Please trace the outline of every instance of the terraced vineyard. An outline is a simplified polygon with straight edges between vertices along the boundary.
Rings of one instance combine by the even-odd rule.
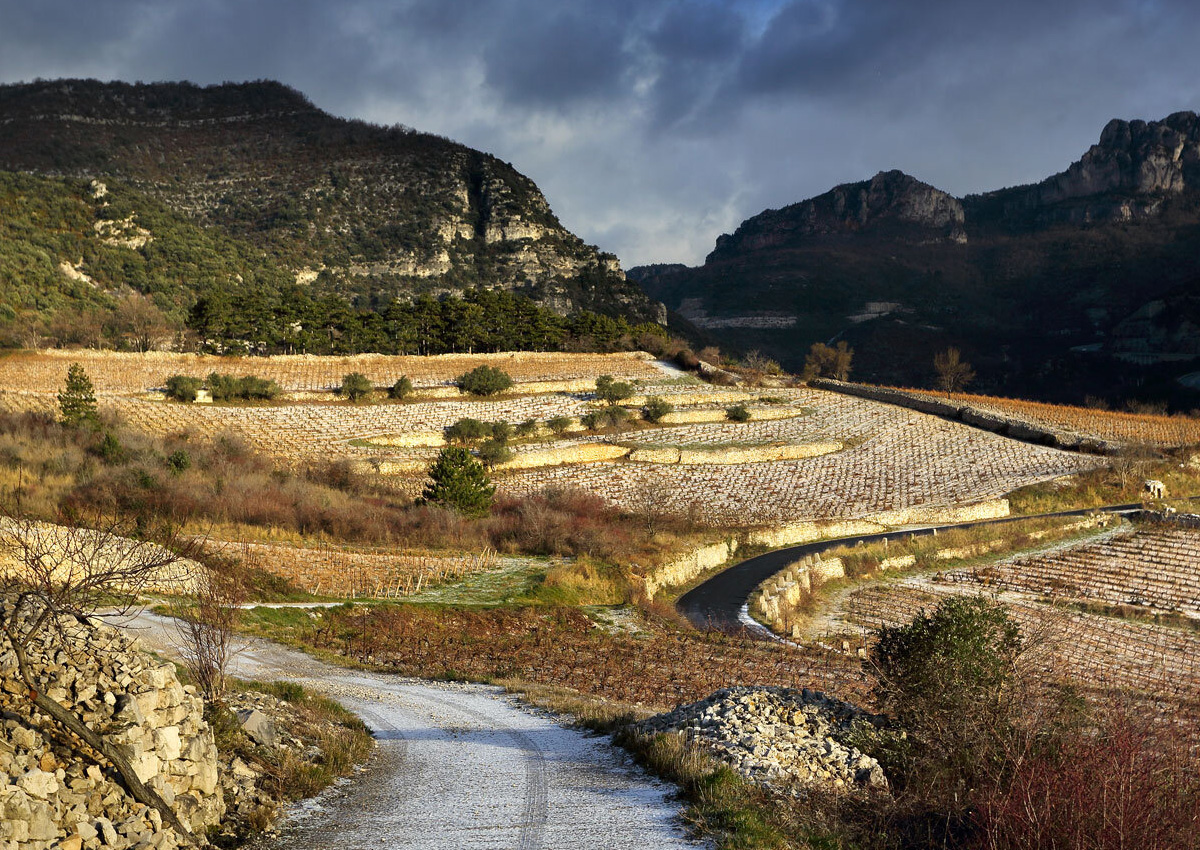
[[[101,407],[139,429],[158,434],[234,435],[286,463],[348,458],[369,474],[386,475],[401,491],[417,494],[445,428],[461,418],[542,423],[538,443],[516,447],[522,468],[495,470],[500,491],[519,494],[559,485],[583,487],[626,509],[677,511],[714,525],[767,526],[800,521],[854,518],[891,510],[934,510],[998,497],[1022,485],[1093,468],[1103,460],[1023,443],[894,406],[807,388],[751,391],[700,384],[639,354],[599,355],[532,354],[430,357],[293,357],[226,359],[164,354],[137,355],[88,352],[17,354],[0,361],[0,409],[55,411],[67,363],[79,358],[97,386]],[[476,363],[499,365],[519,380],[512,391],[494,399],[438,398],[392,403],[356,405],[327,396],[256,405],[220,406],[178,403],[147,397],[145,391],[173,372],[199,374],[219,370],[270,377],[292,391],[328,387],[353,368],[387,384],[402,372],[419,383],[446,382]],[[590,391],[546,388],[570,379],[585,387],[601,373],[636,382],[635,395],[667,398],[686,422],[580,435],[579,418],[598,407]],[[726,407],[746,403],[752,418],[744,423],[726,422]],[[554,437],[543,423],[559,416],[576,423],[565,435]]]
[[[944,580],[1043,595],[1057,600],[1093,602],[1145,608],[1153,612],[1177,612],[1200,621],[1200,532],[1179,529],[1129,532],[1090,545],[1067,548],[1010,560],[973,570],[954,571],[945,575]]]
[[[1142,443],[1163,447],[1200,444],[1200,418],[1187,416],[1169,416],[1102,410],[1092,408],[1055,405],[1038,402],[990,396],[955,394],[950,401],[961,406],[968,406],[1049,428],[1066,431],[1084,436],[1124,443]],[[946,402],[946,395],[923,390],[896,388],[907,393]]]
[[[1031,661],[1051,679],[1069,679],[1096,690],[1129,689],[1200,710],[1200,634],[1192,631],[1049,607],[1029,599],[1005,599],[1010,611],[1035,644]],[[932,611],[946,595],[979,590],[959,585],[906,581],[868,587],[850,595],[845,609],[850,622],[865,628],[906,623],[922,611]]]
[[[591,380],[605,373],[629,380],[662,378],[662,373],[643,353],[573,354],[518,352],[473,355],[401,356],[371,355],[337,356],[288,355],[268,357],[225,357],[157,352],[142,354],[93,351],[51,351],[34,353],[13,353],[0,358],[1,389],[41,393],[60,386],[70,362],[80,362],[100,394],[139,394],[163,386],[168,375],[183,374],[203,377],[213,372],[237,375],[252,375],[273,380],[285,391],[328,391],[340,385],[343,376],[350,372],[362,373],[378,386],[389,386],[401,376],[408,376],[415,386],[441,386],[477,366],[488,365],[505,370],[516,382]]]
[[[1108,535],[1104,539],[1006,559],[999,563],[869,584],[853,592],[835,606],[844,624],[864,629],[907,622],[923,610],[929,611],[951,594],[997,593],[1019,622],[1032,647],[1032,663],[1051,679],[1070,679],[1091,688],[1132,690],[1188,707],[1200,714],[1200,572],[1200,531],[1141,527]],[[1169,625],[1084,611],[1062,602],[1101,603],[1113,611],[1143,615],[1172,612],[1181,620]]]
[[[237,559],[246,568],[259,569],[287,579],[295,585],[313,594],[346,598],[396,598],[416,594],[429,587],[495,569],[498,561],[495,551],[449,556],[436,556],[377,550],[366,550],[343,546],[296,546],[241,542],[209,541],[208,549]]]

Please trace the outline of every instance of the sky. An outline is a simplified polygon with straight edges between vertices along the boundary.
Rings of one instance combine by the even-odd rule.
[[[329,113],[436,133],[495,154],[535,180],[566,227],[631,266],[654,262],[701,263],[719,234],[732,231],[745,218],[896,167],[957,196],[1039,180],[1064,169],[1095,143],[1110,118],[1154,120],[1180,110],[1200,111],[1200,2],[1191,0],[509,0],[0,0],[0,83],[73,76],[141,82],[187,80],[200,84],[275,78],[296,88]]]

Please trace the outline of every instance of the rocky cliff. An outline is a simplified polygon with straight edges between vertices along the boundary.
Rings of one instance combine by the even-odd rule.
[[[381,296],[460,290],[471,285],[523,290],[562,313],[585,308],[616,312],[639,320],[656,318],[657,310],[623,274],[615,257],[602,253],[562,227],[536,185],[505,161],[442,138],[399,126],[383,127],[337,118],[318,110],[303,95],[278,83],[262,82],[202,87],[184,83],[137,85],[83,79],[0,86],[0,169],[119,182],[210,229],[262,251],[300,285],[353,294],[368,301]],[[603,281],[600,287],[578,285],[580,276]]]
[[[757,349],[797,370],[812,342],[845,339],[855,348],[854,375],[861,380],[930,386],[934,353],[954,344],[977,369],[979,390],[1080,402],[1088,395],[1119,401],[1131,395],[1167,399],[1187,410],[1200,404],[1200,398],[1176,381],[1200,369],[1200,164],[1200,116],[1180,111],[1160,121],[1111,121],[1097,143],[1064,171],[1038,183],[958,199],[901,172],[884,172],[867,181],[839,186],[820,196],[747,219],[734,233],[721,236],[703,266],[630,270],[646,291],[727,348]]]

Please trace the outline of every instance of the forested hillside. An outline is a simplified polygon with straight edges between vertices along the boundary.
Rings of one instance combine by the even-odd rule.
[[[402,127],[385,128],[328,116],[290,88],[267,82],[213,86],[56,81],[0,87],[0,336],[10,346],[44,339],[65,344],[105,341],[132,348],[154,343],[189,326],[214,345],[255,350],[404,350],[408,343],[396,340],[381,348],[379,315],[418,296],[440,297],[477,288],[524,295],[550,313],[545,323],[586,310],[636,324],[661,318],[661,309],[625,278],[616,261],[562,228],[536,186],[507,163],[447,140]]]

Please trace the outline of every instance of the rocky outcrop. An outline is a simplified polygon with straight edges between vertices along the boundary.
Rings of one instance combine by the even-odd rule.
[[[777,687],[742,687],[719,690],[705,699],[645,720],[635,728],[645,733],[673,733],[686,735],[750,780],[784,791],[798,791],[813,785],[837,791],[855,792],[884,791],[889,786],[878,761],[860,751],[846,740],[872,728],[875,719],[857,707],[808,689],[799,690]]]
[[[869,181],[841,185],[818,197],[777,210],[768,210],[747,220],[731,235],[721,235],[706,262],[714,262],[739,254],[798,243],[808,238],[867,234],[873,231],[918,243],[942,241],[965,242],[964,211],[961,203],[952,196],[897,170],[879,173]]]
[[[123,748],[140,779],[167,801],[185,827],[200,833],[217,824],[226,811],[214,736],[203,716],[203,703],[193,688],[181,686],[172,667],[137,650],[130,639],[106,625],[63,619],[27,649],[41,691]],[[133,801],[103,762],[91,762],[53,733],[54,724],[31,707],[15,673],[15,656],[11,647],[0,642],[0,813],[0,849],[15,850],[152,847],[168,850],[188,843],[165,824],[159,812]]]
[[[1108,194],[1155,196],[1178,194],[1188,189],[1200,189],[1200,117],[1191,112],[1177,112],[1160,121],[1129,121],[1114,119],[1105,126],[1097,143],[1065,171],[1049,178],[1036,186],[1035,202],[1043,206]],[[1135,209],[1150,213],[1155,207],[1154,198],[1145,198],[1124,205],[1105,205],[1103,210],[1121,210],[1122,217],[1128,218]]]

